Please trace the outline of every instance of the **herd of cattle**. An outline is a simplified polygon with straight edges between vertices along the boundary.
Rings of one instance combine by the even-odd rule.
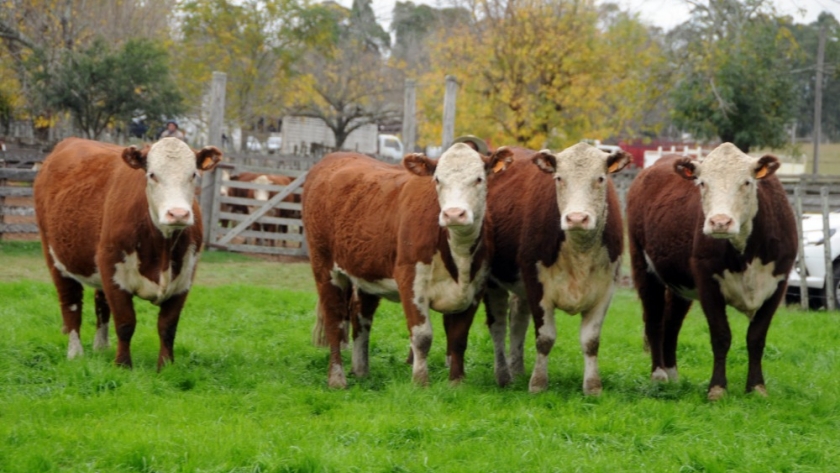
[[[548,358],[556,339],[555,309],[581,316],[579,339],[584,358],[583,393],[596,396],[602,389],[598,368],[599,335],[615,288],[625,239],[621,208],[609,174],[621,171],[631,160],[625,151],[606,153],[583,143],[558,152],[502,147],[485,156],[466,143],[456,143],[436,161],[419,154],[407,155],[401,165],[388,164],[357,153],[331,153],[309,171],[302,196],[302,218],[319,299],[315,337],[329,346],[328,386],[340,388],[347,384],[340,351],[352,332],[352,371],[357,377],[367,375],[369,336],[380,298],[401,302],[410,336],[410,360],[415,383],[428,383],[427,359],[432,340],[430,310],[443,313],[450,381],[462,379],[469,330],[479,303],[484,300],[493,347],[496,383],[503,386],[524,371],[524,338],[533,318],[537,353],[529,386],[533,393],[547,388]],[[750,157],[726,142],[700,161],[674,155],[640,172],[628,191],[626,214],[633,279],[643,307],[646,340],[650,347],[652,381],[675,381],[678,377],[676,354],[678,334],[692,300],[699,300],[709,325],[714,363],[707,397],[718,400],[727,391],[726,358],[732,340],[725,307],[732,306],[750,318],[747,339],[749,362],[746,390],[767,394],[761,366],[767,330],[784,293],[798,245],[794,215],[776,175],[780,163],[774,156]],[[173,360],[173,345],[179,317],[191,285],[202,244],[202,223],[194,195],[201,171],[212,170],[222,155],[214,146],[195,151],[177,139],[166,138],[141,150],[72,138],[61,142],[46,160],[34,183],[36,210],[46,261],[57,289],[71,359],[83,353],[80,335],[83,284],[94,287],[97,325],[93,349],[108,347],[108,327],[112,313],[118,344],[115,363],[131,367],[130,342],[136,326],[133,295],[160,306],[158,368]]]

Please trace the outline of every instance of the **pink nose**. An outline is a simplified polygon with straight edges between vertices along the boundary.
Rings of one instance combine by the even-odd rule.
[[[565,219],[567,224],[569,228],[582,228],[586,226],[589,222],[589,215],[585,213],[581,212],[573,212],[566,215]]]
[[[166,216],[167,222],[165,223],[172,224],[184,224],[188,223],[191,216],[190,210],[182,208],[172,208],[167,211]]]
[[[730,228],[733,223],[733,219],[729,216],[718,214],[719,215],[712,216],[709,220],[710,224],[714,233],[723,233],[728,232]]]
[[[465,209],[457,208],[448,208],[443,211],[444,223],[447,225],[463,225],[467,223],[467,212]]]

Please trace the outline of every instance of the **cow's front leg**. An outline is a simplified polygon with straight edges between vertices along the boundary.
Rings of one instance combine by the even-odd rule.
[[[529,390],[532,394],[544,391],[547,387],[548,383],[548,359],[556,339],[556,330],[554,308],[554,304],[545,301],[545,305],[533,303],[531,309],[534,321],[536,340],[536,348],[537,354],[531,378],[529,384]],[[531,301],[535,298],[529,298]]]
[[[773,317],[786,291],[787,286],[786,282],[782,281],[774,294],[763,304],[752,318],[749,325],[747,335],[747,344],[749,360],[749,364],[746,385],[746,392],[754,391],[763,396],[767,395],[762,366],[762,362],[767,333]]]
[[[511,382],[511,375],[505,355],[505,341],[507,333],[508,291],[492,283],[489,283],[484,295],[484,300],[487,319],[486,320],[493,343],[494,347],[494,372],[498,386],[505,386]]]
[[[136,316],[132,301],[133,295],[109,283],[103,288],[108,304],[111,309],[118,342],[115,363],[120,366],[131,368],[132,364],[130,349],[130,345],[136,326]],[[105,281],[107,276],[103,275],[103,281]]]
[[[174,362],[174,341],[181,312],[185,303],[188,293],[184,293],[172,297],[161,304],[158,319],[158,332],[160,340],[160,350],[157,365],[158,372],[162,368],[164,364]]]
[[[411,352],[413,356],[412,371],[413,380],[416,384],[424,386],[428,384],[428,375],[427,358],[432,344],[433,334],[429,316],[430,301],[428,291],[429,283],[428,266],[418,262],[417,267],[424,271],[416,271],[415,267],[407,265],[399,267],[395,272],[400,294],[401,301],[405,315],[410,338]]]
[[[473,321],[475,313],[478,307],[478,301],[474,301],[465,311],[457,313],[444,314],[444,323],[447,340],[447,352],[450,362],[449,366],[450,370],[449,379],[452,383],[457,383],[465,376],[464,363],[464,356],[468,343],[469,330]]]
[[[597,359],[599,350],[601,329],[614,292],[614,286],[612,284],[595,306],[582,313],[580,331],[580,342],[584,358],[584,368],[583,389],[584,395],[600,395],[602,390],[602,383],[600,378]]]
[[[725,397],[727,385],[726,368],[726,361],[731,342],[731,332],[726,313],[726,302],[720,290],[718,283],[712,280],[697,281],[701,305],[708,323],[713,354],[713,370],[707,394],[709,400],[715,401]]]

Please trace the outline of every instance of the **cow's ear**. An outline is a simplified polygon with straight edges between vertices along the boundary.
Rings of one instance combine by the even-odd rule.
[[[205,171],[211,170],[221,161],[222,153],[219,149],[214,146],[207,146],[196,152],[197,169]]]
[[[147,167],[147,155],[150,148],[147,144],[141,151],[136,146],[132,145],[124,149],[122,154],[122,158],[129,167],[136,169],[141,169],[145,170]]]
[[[414,153],[405,156],[402,161],[405,168],[412,173],[419,176],[430,176],[434,174],[436,168],[437,162],[420,153]]]
[[[692,159],[687,157],[683,157],[674,162],[674,169],[676,173],[685,179],[690,180],[695,180],[697,177],[697,171],[696,166]]]
[[[501,147],[494,152],[489,158],[483,158],[485,163],[485,169],[487,174],[500,172],[506,170],[509,165],[513,162],[513,151],[507,147]]]
[[[772,155],[765,155],[757,160],[754,170],[756,179],[763,179],[772,175],[779,169],[780,165],[779,159]]]
[[[632,156],[627,152],[622,150],[618,150],[610,154],[607,158],[607,169],[608,173],[615,173],[620,171],[626,167],[632,160]]]
[[[532,162],[539,167],[542,171],[547,173],[552,174],[556,172],[557,165],[556,158],[549,149],[545,149],[540,151],[532,157]]]

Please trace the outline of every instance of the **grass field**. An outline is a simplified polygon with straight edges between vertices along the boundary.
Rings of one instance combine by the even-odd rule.
[[[370,377],[361,380],[350,377],[347,391],[326,389],[327,352],[309,344],[316,298],[308,265],[270,262],[224,253],[206,253],[182,318],[175,346],[176,363],[156,372],[158,346],[153,305],[137,300],[138,325],[132,346],[135,368],[129,371],[113,366],[114,348],[95,354],[91,349],[93,334],[92,293],[86,293],[82,338],[86,357],[68,362],[55,291],[50,283],[37,242],[0,243],[0,321],[0,472],[90,471],[187,472],[512,472],[516,471],[601,472],[817,472],[836,471],[840,462],[839,314],[781,309],[770,330],[765,358],[768,398],[744,394],[746,317],[732,313],[733,341],[729,359],[730,395],[715,404],[704,399],[711,368],[711,351],[703,315],[695,307],[686,321],[680,343],[681,383],[655,386],[648,381],[649,361],[642,349],[641,309],[634,293],[624,288],[617,293],[603,330],[600,363],[605,392],[597,399],[581,395],[583,362],[577,340],[578,317],[559,317],[557,342],[549,366],[550,384],[547,393],[529,395],[526,376],[504,390],[496,387],[492,371],[492,345],[480,313],[470,336],[466,379],[459,387],[448,384],[441,319],[434,318],[435,338],[430,361],[431,386],[422,389],[411,384],[411,368],[403,363],[409,343],[400,306],[385,302],[377,314],[372,335]],[[530,336],[525,366],[530,370],[535,354]]]

